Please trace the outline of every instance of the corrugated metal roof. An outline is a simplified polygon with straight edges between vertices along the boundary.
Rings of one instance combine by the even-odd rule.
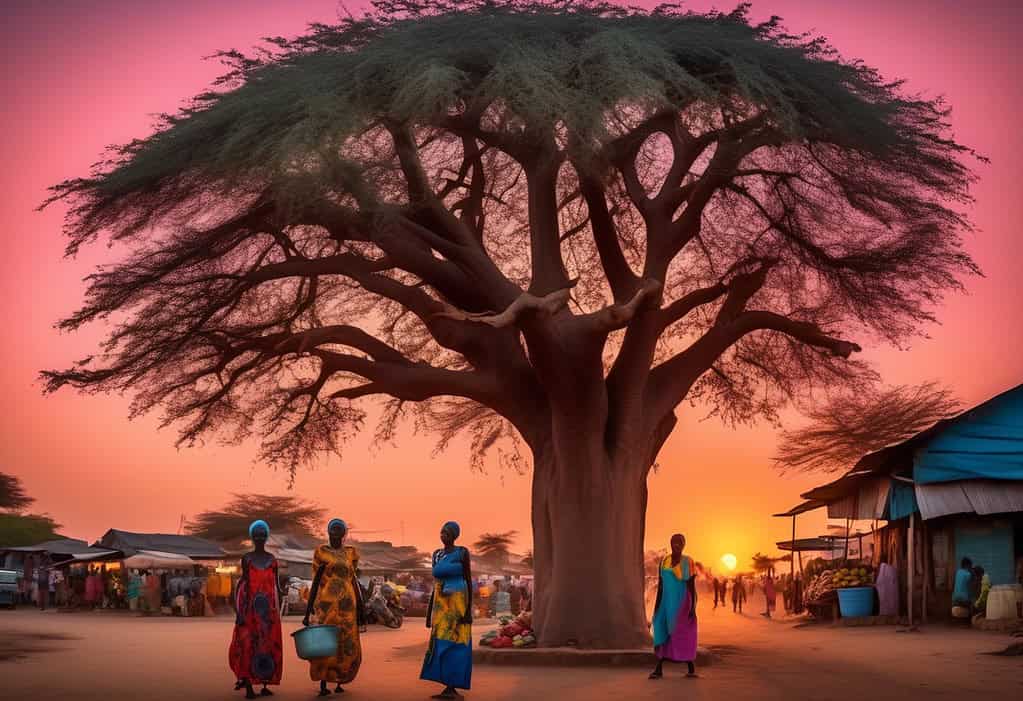
[[[1002,513],[1023,512],[1023,483],[987,480],[968,480],[970,481],[935,483],[915,486],[915,491],[921,514],[925,520],[953,514],[972,513],[983,515]]]
[[[137,551],[145,550],[169,553],[200,559],[221,559],[226,556],[226,552],[215,543],[194,536],[171,534],[158,534],[136,533],[111,529],[97,542],[98,546],[124,551],[127,556]]]

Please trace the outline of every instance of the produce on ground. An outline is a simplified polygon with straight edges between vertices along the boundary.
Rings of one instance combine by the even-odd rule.
[[[489,631],[481,637],[479,645],[494,648],[527,648],[536,647],[536,638],[532,626],[532,612],[524,612],[513,618],[505,615],[499,619],[501,625],[498,629]]]

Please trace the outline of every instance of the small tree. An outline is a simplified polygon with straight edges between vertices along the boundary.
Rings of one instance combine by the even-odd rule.
[[[972,152],[951,138],[942,102],[911,96],[861,62],[844,61],[822,38],[788,33],[777,18],[752,25],[745,4],[730,13],[695,14],[670,4],[648,11],[590,1],[470,0],[378,0],[372,13],[271,43],[256,56],[224,53],[233,71],[179,114],[164,116],[153,135],[127,143],[91,175],[57,185],[52,199],[69,202],[69,254],[105,232],[131,254],[91,276],[85,306],[60,325],[67,331],[109,316],[119,320],[101,354],[44,376],[48,392],[68,384],[86,391],[132,391],[135,414],[160,407],[188,445],[216,431],[236,441],[259,435],[265,461],[293,470],[339,448],[363,423],[365,397],[385,397],[383,439],[409,414],[445,442],[466,428],[477,457],[493,445],[523,442],[532,456],[532,526],[536,569],[535,625],[542,645],[629,646],[647,643],[642,574],[648,475],[684,401],[700,402],[729,423],[776,417],[779,407],[831,388],[862,388],[875,374],[849,357],[861,347],[849,338],[898,343],[933,320],[932,305],[977,268],[962,248]],[[521,468],[515,447],[503,454]]]
[[[898,386],[881,391],[868,391],[840,396],[808,412],[809,423],[799,429],[782,432],[775,463],[782,470],[833,472],[850,468],[864,455],[908,438],[930,427],[939,420],[952,416],[961,406],[950,390],[932,382],[916,386]]]
[[[14,476],[0,473],[0,510],[7,510],[15,512],[19,512],[23,510],[33,503],[36,500],[26,494],[20,479]]]
[[[14,513],[0,513],[0,546],[13,547],[32,545],[60,538],[58,529],[62,526],[46,515],[26,515]]]
[[[196,516],[194,520],[186,524],[186,531],[190,534],[218,542],[237,544],[246,539],[249,526],[257,517],[267,521],[275,532],[310,536],[324,531],[326,509],[292,496],[248,495],[234,494],[232,500],[219,510],[205,511]]]
[[[474,549],[479,556],[492,561],[500,566],[506,565],[510,557],[510,547],[518,532],[513,530],[508,532],[496,533],[483,533],[473,545]]]

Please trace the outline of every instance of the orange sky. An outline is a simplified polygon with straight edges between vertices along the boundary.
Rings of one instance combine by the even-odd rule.
[[[222,71],[217,64],[200,59],[220,48],[248,47],[261,35],[298,33],[308,21],[332,21],[337,14],[334,0],[290,2],[224,0],[219,2],[4,2],[0,41],[2,97],[0,227],[5,244],[0,259],[0,310],[6,330],[0,352],[0,470],[20,476],[41,509],[65,524],[67,534],[94,540],[107,528],[176,532],[180,518],[223,503],[231,491],[285,493],[286,478],[252,462],[251,447],[175,450],[173,431],[156,432],[154,418],[127,422],[127,398],[81,396],[68,391],[43,399],[34,379],[39,368],[63,367],[96,347],[101,326],[68,337],[52,330],[53,322],[74,310],[82,298],[82,278],[108,252],[101,244],[72,261],[62,259],[59,208],[34,213],[47,185],[85,173],[106,146],[146,133],[153,113],[171,111]],[[943,323],[906,349],[866,348],[865,354],[892,384],[940,379],[973,404],[1023,380],[1023,289],[1020,272],[1023,213],[1019,187],[1023,141],[1017,124],[1023,100],[1012,33],[1023,18],[1019,4],[1002,2],[780,1],[755,3],[755,15],[782,14],[792,29],[824,32],[846,56],[863,58],[890,77],[908,77],[910,90],[948,96],[956,138],[993,158],[993,164],[981,167],[973,216],[981,231],[967,244],[987,277],[969,281],[969,295],[951,298],[938,314]],[[431,459],[432,439],[404,433],[394,446],[371,451],[363,438],[348,445],[345,458],[300,474],[294,490],[380,537],[432,548],[440,523],[457,518],[469,540],[481,532],[518,529],[521,551],[529,547],[528,475],[470,473],[464,445]],[[775,433],[769,426],[733,431],[687,407],[660,457],[660,471],[651,477],[647,545],[659,548],[675,530],[687,533],[692,554],[710,563],[729,550],[745,565],[753,551],[773,549],[773,541],[788,537],[789,522],[768,516],[797,502],[797,495],[827,477],[784,478],[770,468]],[[825,520],[819,515],[801,519],[800,536],[822,533]],[[460,502],[440,489],[454,483],[465,488]],[[703,10],[711,3],[691,2],[688,6]]]

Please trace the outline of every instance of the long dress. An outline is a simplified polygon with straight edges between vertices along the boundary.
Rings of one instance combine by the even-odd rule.
[[[887,563],[880,564],[876,581],[876,588],[879,600],[879,614],[883,616],[894,616],[898,614],[899,606],[899,591],[897,573],[894,567]]]
[[[243,624],[235,626],[229,653],[230,666],[237,679],[255,684],[279,685],[282,675],[283,653],[280,611],[278,596],[278,564],[276,558],[272,558],[268,567],[258,568],[247,557],[242,561],[243,577],[239,583],[236,599],[237,610]]]
[[[468,556],[464,548],[458,547],[448,553],[442,549],[434,552],[432,559],[435,582],[431,610],[431,635],[420,678],[460,689],[470,689],[472,665],[471,636],[471,624],[460,622],[468,611],[469,599],[463,572],[463,558]]]
[[[682,556],[678,565],[672,566],[670,553],[662,560],[659,570],[661,585],[661,600],[654,613],[653,626],[655,653],[658,658],[680,662],[693,662],[696,658],[698,629],[696,620],[690,617],[693,604],[688,584],[693,572],[692,560],[687,556]]]
[[[313,572],[318,572],[321,566],[324,568],[315,603],[314,611],[320,624],[333,625],[339,627],[338,648],[335,656],[310,660],[310,676],[313,681],[325,681],[340,684],[349,683],[355,679],[361,666],[362,656],[358,625],[358,600],[353,581],[359,557],[357,550],[349,545],[339,550],[322,544],[314,553]]]

